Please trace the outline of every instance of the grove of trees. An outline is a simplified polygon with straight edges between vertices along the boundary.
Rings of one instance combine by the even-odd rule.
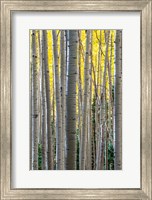
[[[122,170],[122,30],[30,30],[30,148],[30,170]]]

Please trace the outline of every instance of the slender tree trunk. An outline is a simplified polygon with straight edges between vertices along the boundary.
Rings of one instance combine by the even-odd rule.
[[[96,155],[95,168],[98,169],[98,168],[99,162],[98,164],[99,158],[99,145],[100,139],[99,135],[100,137],[99,132],[99,112],[98,114],[99,110],[99,105],[98,101],[99,101],[98,93],[98,89],[97,76],[96,68],[93,65],[94,79],[95,85],[94,83],[95,91],[95,138],[96,144],[95,142],[96,149],[95,147],[96,151]],[[96,59],[95,64],[97,67],[97,61]]]
[[[100,32],[100,38],[97,37],[97,33],[96,32],[96,36],[98,40],[98,72],[97,81],[97,85],[99,96],[100,96],[102,89],[102,85],[101,87],[102,81],[102,75],[101,60],[101,47],[102,49],[101,44],[101,30]],[[99,125],[100,121],[99,123],[100,119],[98,122],[98,137],[97,153],[97,169],[100,169],[101,167],[101,151],[102,135],[102,126],[100,123]],[[100,97],[100,103],[97,103],[100,104],[100,108],[99,105],[98,106],[97,112],[99,112],[99,119],[101,116],[101,106],[102,100]]]
[[[101,129],[100,127],[102,137],[101,142],[101,149],[100,153],[102,154],[100,154],[101,160],[100,166],[99,168],[103,170],[104,168],[104,154],[105,156],[104,152],[105,148],[106,130],[106,74],[108,62],[108,55],[109,39],[109,30],[107,33],[105,32],[106,51],[105,56],[104,73],[103,77],[101,99],[100,116],[100,125]]]
[[[68,92],[68,80],[69,66],[69,30],[66,30],[65,33],[65,39],[66,37],[65,41],[66,45],[65,43],[66,49],[66,97],[67,97]],[[67,108],[66,106],[65,114],[65,123],[66,121],[65,126],[65,168],[66,170],[66,165],[67,161],[66,163],[67,157],[67,127],[66,129],[67,123]],[[66,105],[67,105],[67,103],[66,101]],[[67,102],[67,99],[67,98],[66,99]]]
[[[42,57],[41,74],[41,124],[42,140],[42,168],[43,170],[47,170],[47,117],[46,113],[47,109],[46,104],[46,87],[45,70],[46,61],[45,54],[45,47],[44,34],[42,31],[42,48],[41,46],[42,50]]]
[[[52,119],[53,117],[52,122],[52,126],[53,130],[52,128],[53,140],[53,155],[54,153],[53,159],[56,160],[56,154],[55,149],[56,145],[55,147],[56,141],[56,139],[55,126],[56,128],[55,124],[56,120],[55,119],[55,88],[54,90],[55,86],[54,87],[55,83],[54,82],[55,82],[54,73],[53,71],[53,86],[51,87],[53,87],[53,91],[52,104]],[[56,164],[54,161],[54,165],[53,168],[56,169]]]
[[[65,167],[65,137],[66,129],[65,131],[66,125],[65,127],[66,121],[66,57],[65,52],[66,54],[65,37],[65,31],[63,30],[61,30],[60,45],[61,62],[61,100],[62,116],[62,144],[61,142],[62,148],[62,153],[63,159],[62,157],[63,163],[63,170]]]
[[[33,144],[33,150],[32,148],[33,154],[32,152],[33,158],[32,169],[35,170],[39,169],[38,168],[38,132],[39,128],[38,126],[39,122],[38,113],[38,72],[36,64],[36,58],[37,60],[36,53],[36,32],[34,29],[32,32],[32,126]]]
[[[113,52],[112,54],[113,50],[113,38],[111,33],[111,41],[110,52],[110,56],[108,66],[108,78],[109,82],[108,80],[109,86],[109,94],[108,109],[108,134],[110,145],[111,143],[114,147],[113,142],[113,101],[112,86],[112,77],[111,73],[112,61],[113,54],[112,56]],[[111,171],[112,167],[112,162],[113,164],[112,160],[108,165],[109,165],[109,168]]]
[[[79,43],[77,44],[79,44],[78,59],[78,84],[79,100],[79,168],[80,170],[81,150],[82,134],[82,108],[84,103],[83,102],[84,97],[83,99],[82,82],[81,72],[82,68],[81,70],[82,63],[81,58],[84,56],[82,50],[83,46],[82,48],[81,37],[81,31],[78,31],[78,39]]]
[[[38,81],[39,79],[38,86],[38,107],[39,115],[38,113],[39,117],[39,126],[38,124],[39,128],[38,143],[39,144],[41,144],[41,138],[42,140],[41,135],[41,100],[40,93],[41,87],[40,83],[41,75],[41,68],[40,70],[41,66],[41,51],[40,53],[41,46],[40,35],[40,31],[37,31],[38,37],[37,53],[38,57],[37,58],[39,63],[38,70]]]
[[[31,48],[30,55],[30,59],[31,57],[30,62],[30,170],[34,169],[33,168],[33,145],[34,139],[33,134],[32,119],[32,103],[33,105],[32,100],[33,100],[32,98],[33,92],[32,94],[33,90],[32,92],[33,86],[33,40],[32,42],[33,38],[32,36],[33,32],[34,31],[30,31],[30,50]]]
[[[115,170],[121,170],[122,168],[122,32],[121,30],[117,30],[116,33],[116,60],[115,85],[115,96],[114,94],[115,100],[114,100],[115,102]]]
[[[108,103],[109,107],[108,121],[109,137],[110,140],[113,144],[113,125],[112,121],[113,115],[113,104],[112,89],[112,79],[111,74],[112,58],[112,47],[113,49],[112,44],[112,34],[111,36],[111,41],[110,56],[110,62],[108,64],[108,71],[109,87],[109,105]]]
[[[96,170],[96,153],[95,140],[95,131],[93,127],[93,132],[92,145],[92,155],[93,159],[92,157],[93,161],[92,168],[94,170]]]
[[[53,35],[53,45],[54,61],[55,79],[55,84],[56,102],[56,169],[58,170],[62,170],[63,168],[63,164],[62,147],[62,117],[61,100],[61,93],[60,89],[59,74],[58,54],[57,47],[57,38],[56,31],[54,30],[52,31]]]
[[[100,123],[100,106],[101,102],[100,97],[101,90],[100,85],[101,81],[100,80],[101,70],[100,66],[101,67],[100,63],[101,59],[100,48],[101,50],[101,43],[99,39],[98,44],[98,48],[97,63],[97,68],[96,66],[97,73],[96,71],[97,75],[97,92],[96,107],[96,111],[97,125],[96,123],[97,129],[97,169],[100,169],[101,159],[101,140],[102,136],[101,132],[102,134]],[[96,32],[96,36],[98,39],[97,34],[97,30]],[[100,38],[101,36],[101,31],[100,33]]]
[[[76,168],[76,87],[77,69],[77,42],[78,38],[77,35],[77,31],[73,30],[69,30],[69,60],[68,79],[68,83],[67,88],[68,86],[67,101],[67,119],[66,123],[67,135],[66,134],[67,142],[67,154],[66,169],[69,170],[75,170]]]
[[[108,120],[108,118],[107,120],[108,114],[107,99],[107,88],[105,88],[105,103],[106,101],[105,110],[105,170],[108,170],[108,148],[109,140],[108,133],[109,135],[108,130],[108,125],[107,127],[108,123],[107,124]]]
[[[84,78],[85,81],[84,86],[84,97],[83,114],[83,121],[82,134],[81,151],[80,170],[85,170],[86,151],[86,147],[87,143],[86,145],[87,137],[87,114],[88,100],[89,78],[89,54],[90,38],[90,30],[89,30],[87,31],[86,32],[86,36],[87,34],[86,41],[86,50],[85,61]]]
[[[81,137],[82,127],[82,92],[81,77],[81,51],[80,36],[80,31],[78,31],[78,54],[77,52],[78,58],[77,57],[78,61],[78,73],[77,77],[78,87],[78,122],[79,138],[79,169],[80,167],[80,157],[81,159],[80,152]]]
[[[51,117],[51,104],[50,87],[50,77],[49,73],[48,56],[48,47],[47,32],[45,29],[43,32],[44,48],[44,65],[46,85],[46,102],[47,110],[46,108],[47,120],[47,133],[48,149],[48,168],[49,170],[53,169],[53,138],[52,130]]]
[[[89,44],[90,42],[89,54],[90,58],[89,63],[89,84],[88,99],[88,132],[87,130],[88,134],[88,142],[87,147],[88,145],[87,156],[87,168],[88,170],[92,170],[92,137],[93,139],[92,134],[92,108],[91,110],[92,104],[92,64],[91,60],[92,56],[91,58],[92,51],[91,53],[92,49],[92,31],[90,31],[90,39]]]

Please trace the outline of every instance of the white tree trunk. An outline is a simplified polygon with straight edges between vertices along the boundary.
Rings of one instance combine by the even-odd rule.
[[[54,64],[55,80],[55,84],[56,102],[56,169],[58,170],[62,170],[63,168],[63,164],[62,147],[62,117],[61,100],[61,94],[59,78],[59,67],[58,58],[57,43],[57,39],[56,30],[54,30],[52,31],[53,37],[53,46],[54,60]]]
[[[81,79],[81,53],[80,38],[80,31],[78,31],[78,50],[77,54],[78,58],[77,57],[78,61],[78,67],[77,71],[78,73],[77,77],[78,87],[78,124],[79,136],[78,134],[79,140],[79,162],[81,157],[80,154],[80,148],[81,138],[82,122],[82,94]],[[79,163],[79,169],[80,167],[80,161]]]
[[[108,55],[109,39],[109,31],[107,31],[107,34],[105,31],[105,35],[106,49],[105,56],[104,71],[102,84],[101,97],[100,114],[100,132],[101,130],[100,136],[101,134],[100,145],[99,157],[101,160],[99,162],[99,166],[98,166],[99,168],[97,169],[104,169],[104,152],[105,148],[106,132],[106,74],[108,62]]]
[[[87,143],[86,145],[87,139],[87,116],[88,110],[87,112],[88,106],[88,99],[89,83],[89,53],[90,39],[91,33],[90,35],[90,30],[87,30],[86,33],[86,48],[85,61],[84,78],[84,97],[83,114],[83,120],[82,125],[83,123],[82,132],[82,136],[81,140],[82,138],[81,145],[81,151],[80,168],[81,170],[85,170],[86,154],[86,147]]]
[[[121,30],[117,30],[116,33],[116,57],[115,74],[115,92],[114,96],[115,112],[115,170],[121,170],[122,168],[122,32]]]
[[[46,113],[47,109],[46,104],[46,87],[45,70],[46,61],[45,54],[45,45],[44,36],[44,32],[42,31],[42,57],[41,74],[41,124],[42,140],[42,170],[47,170],[47,117]]]
[[[88,131],[87,129],[88,137],[88,141],[87,148],[88,146],[87,155],[87,168],[88,170],[92,170],[92,62],[91,60],[92,56],[91,58],[92,51],[91,53],[92,49],[92,31],[90,31],[90,39],[89,44],[90,42],[89,50],[89,54],[90,58],[89,63],[89,83],[88,100]]]
[[[46,102],[47,110],[46,108],[47,120],[47,134],[48,150],[47,148],[48,156],[48,169],[51,170],[54,168],[53,157],[53,138],[52,129],[51,110],[51,104],[50,87],[50,77],[49,73],[48,56],[48,47],[47,32],[45,29],[43,32],[44,48],[44,61],[45,73],[46,89]]]
[[[38,168],[38,133],[39,129],[38,124],[39,124],[38,111],[38,70],[36,64],[36,58],[37,60],[36,51],[36,32],[34,29],[32,32],[32,126],[33,144],[32,152],[33,160],[32,158],[33,163],[32,164],[32,168],[33,170],[37,170]]]
[[[111,74],[112,58],[112,47],[113,49],[112,44],[112,34],[111,36],[111,40],[110,55],[110,61],[108,65],[108,71],[109,87],[109,102],[108,104],[109,108],[108,119],[109,117],[108,121],[109,137],[111,142],[113,143],[113,124],[111,119],[113,116],[113,104],[112,89],[112,79]]]
[[[67,146],[66,148],[67,152],[66,169],[69,170],[75,170],[76,168],[76,88],[77,68],[77,31],[73,30],[69,30],[69,58],[68,77],[68,82],[67,89],[68,87],[67,94],[67,113],[66,126],[67,132],[66,130],[67,135],[66,136]]]
[[[81,153],[81,149],[82,133],[82,115],[83,99],[84,99],[82,93],[83,93],[82,90],[82,84],[81,69],[82,62],[81,61],[81,57],[83,56],[82,49],[81,35],[81,31],[79,29],[78,34],[78,77],[77,75],[78,83],[78,99],[79,115],[79,120],[78,124],[79,132],[79,170],[80,168]]]
[[[62,116],[62,145],[61,143],[62,147],[62,153],[63,159],[62,157],[63,163],[63,168],[65,168],[65,141],[66,125],[65,127],[66,121],[66,48],[65,35],[65,31],[63,30],[61,30],[60,45],[61,64],[61,100]]]

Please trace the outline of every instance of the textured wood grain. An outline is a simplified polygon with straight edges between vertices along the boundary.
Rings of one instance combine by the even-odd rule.
[[[151,146],[152,142],[151,133],[151,70],[151,57],[152,53],[151,44],[151,29],[152,25],[151,14],[152,9],[150,0],[138,0],[134,1],[130,0],[124,1],[119,1],[115,0],[111,1],[63,1],[23,1],[17,0],[19,1],[1,1],[1,57],[0,80],[0,94],[0,127],[1,133],[0,142],[1,148],[0,155],[1,163],[0,167],[1,171],[1,187],[0,191],[1,199],[67,199],[108,199],[106,200],[115,199],[143,199],[150,200],[152,199],[151,194]],[[49,189],[28,189],[24,190],[18,189],[12,190],[10,184],[12,176],[10,172],[11,164],[11,140],[12,136],[11,123],[11,74],[13,69],[11,67],[11,31],[10,27],[11,13],[13,10],[17,10],[38,11],[36,10],[47,11],[51,10],[54,11],[60,10],[61,11],[68,10],[73,11],[73,10],[96,11],[106,10],[119,11],[141,11],[141,22],[142,26],[141,31],[142,40],[141,47],[141,142],[141,181],[141,189],[78,189],[74,190],[70,189],[55,189],[57,190]]]

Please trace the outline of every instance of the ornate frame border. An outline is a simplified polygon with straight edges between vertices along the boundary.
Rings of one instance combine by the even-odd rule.
[[[23,0],[10,1],[0,0],[1,4],[1,43],[0,50],[1,54],[0,81],[0,144],[1,151],[0,156],[1,187],[0,190],[1,196],[0,194],[1,199],[72,199],[139,199],[152,200],[152,193],[151,189],[152,185],[152,168],[151,164],[152,160],[152,138],[151,134],[152,126],[152,105],[151,101],[152,89],[152,35],[152,0],[103,0],[105,1],[97,0],[70,0],[72,1],[64,0],[46,0],[39,1],[27,0],[21,1]],[[14,11],[60,11],[63,10],[103,11],[139,11],[141,18],[141,188],[139,189],[11,189],[10,183],[11,181],[11,172],[10,168],[11,164],[11,105],[11,47],[11,13]]]

